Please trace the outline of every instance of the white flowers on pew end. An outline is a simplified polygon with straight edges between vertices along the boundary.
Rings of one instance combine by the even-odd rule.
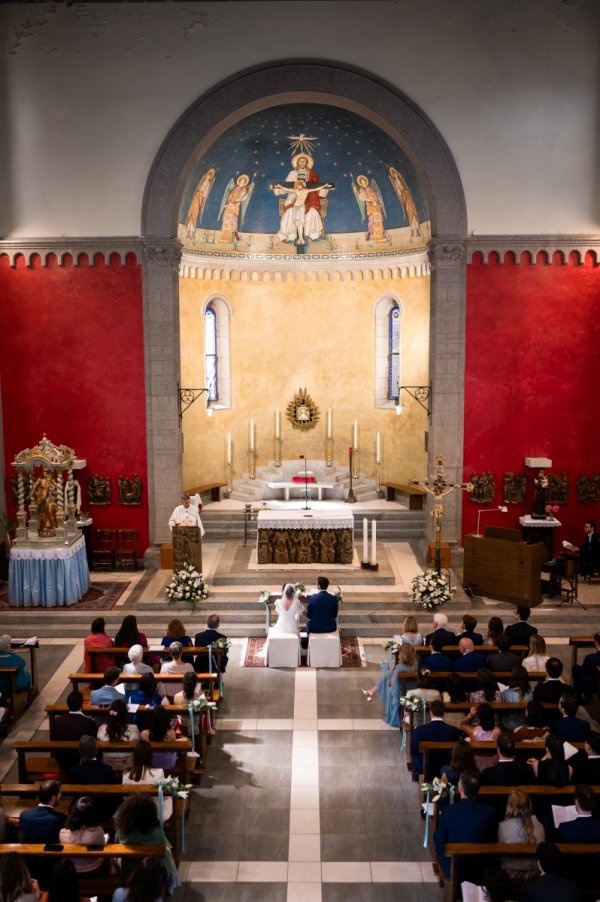
[[[271,603],[271,594],[269,590],[265,589],[266,590],[262,590],[259,596],[259,603],[263,603],[267,608]]]
[[[395,655],[399,653],[400,648],[402,644],[402,636],[396,633],[392,638],[387,640],[383,645],[384,650]]]
[[[344,599],[342,590],[341,589],[339,585],[338,584],[335,594],[335,596],[338,602],[338,604],[343,604]]]
[[[211,643],[212,649],[220,650],[226,653],[228,652],[231,646],[231,640],[224,636]]]
[[[183,799],[188,799],[189,791],[192,787],[192,784],[182,784],[177,777],[170,776],[158,781],[158,786],[162,789],[164,793]]]
[[[209,592],[203,577],[191,564],[187,563],[175,572],[169,584],[166,588],[167,604],[170,606],[182,601],[190,605],[192,613],[196,612],[201,601],[209,597]]]
[[[430,801],[432,802],[436,802],[443,798],[450,796],[451,784],[447,783],[436,776],[430,783],[423,783],[420,788],[424,794],[430,793],[434,793]]]
[[[399,699],[399,705],[406,710],[415,712],[424,711],[427,705],[426,699],[413,696],[401,696]]]
[[[413,578],[412,585],[411,599],[417,606],[424,609],[433,610],[445,604],[452,599],[454,590],[449,588],[446,578],[433,569],[428,569],[424,573]]]
[[[189,706],[193,711],[197,713],[207,709],[213,709],[217,707],[216,703],[208,700],[204,697],[200,697],[190,701]]]

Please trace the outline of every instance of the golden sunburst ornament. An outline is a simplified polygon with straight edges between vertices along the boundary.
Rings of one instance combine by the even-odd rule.
[[[307,431],[313,429],[319,420],[320,414],[318,407],[312,400],[306,389],[306,388],[298,390],[293,399],[288,405],[286,411],[287,418],[294,428],[303,431]]]

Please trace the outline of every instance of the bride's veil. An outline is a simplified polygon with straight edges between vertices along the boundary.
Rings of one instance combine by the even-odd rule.
[[[297,598],[297,593],[294,585],[290,583],[285,583],[282,590],[281,601],[289,597],[292,602],[296,596]],[[288,591],[291,590],[291,593]]]

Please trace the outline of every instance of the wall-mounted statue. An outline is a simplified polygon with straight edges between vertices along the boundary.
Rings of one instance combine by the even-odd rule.
[[[567,504],[570,486],[567,475],[564,472],[559,475],[548,474],[548,502],[552,504]]]
[[[96,474],[89,478],[88,483],[88,492],[89,504],[95,506],[106,506],[112,504],[112,493],[110,477],[102,477]]]
[[[469,482],[473,485],[473,489],[469,496],[471,501],[480,504],[487,504],[493,501],[496,491],[496,487],[492,473],[488,471],[480,474],[473,473]]]
[[[505,504],[520,504],[524,503],[525,499],[526,477],[524,473],[516,475],[510,471],[505,473],[503,481],[503,499]]]
[[[132,479],[120,476],[117,479],[119,491],[119,498],[121,505],[132,506],[141,505],[142,483],[138,474],[135,474]]]
[[[600,499],[600,474],[596,473],[589,477],[583,474],[580,475],[577,481],[577,502],[585,504],[596,504]]]

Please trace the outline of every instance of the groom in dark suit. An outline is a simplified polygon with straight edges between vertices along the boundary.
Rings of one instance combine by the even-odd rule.
[[[337,598],[327,591],[330,582],[326,577],[320,576],[317,580],[318,591],[310,596],[307,609],[307,633],[327,633],[334,632],[337,628],[338,604]]]

